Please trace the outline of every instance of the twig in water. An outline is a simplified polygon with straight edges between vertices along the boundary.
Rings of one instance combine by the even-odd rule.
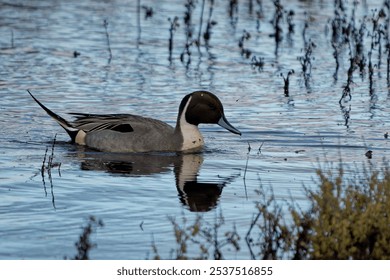
[[[51,170],[53,167],[58,166],[59,175],[61,176],[60,169],[61,163],[53,163],[54,155],[54,149],[56,142],[56,138],[57,134],[55,134],[52,145],[52,149],[51,154],[49,157],[48,166],[48,174],[51,188],[52,204],[54,208],[56,208],[55,204],[55,200],[53,184]]]
[[[212,27],[216,25],[218,23],[210,18],[212,18],[213,10],[214,0],[210,0],[209,16],[208,19],[207,23],[206,30],[203,35],[203,37],[205,41],[206,49],[208,46],[208,45],[211,35],[211,31]]]
[[[109,62],[110,64],[112,57],[112,53],[110,45],[110,40],[108,30],[108,21],[105,19],[103,24],[105,29],[106,36],[107,42],[107,46],[109,54],[108,64]]]
[[[305,53],[304,56],[297,57],[300,62],[302,67],[302,73],[305,83],[305,87],[308,88],[310,87],[309,83],[311,76],[312,64],[312,60],[314,60],[313,56],[312,58],[313,49],[317,46],[312,42],[310,40],[309,38],[309,42],[306,45],[305,49],[304,50]]]
[[[272,23],[274,27],[275,33],[269,36],[276,38],[275,39],[275,53],[276,57],[278,55],[278,51],[279,45],[283,38],[283,34],[282,36],[283,31],[280,25],[280,23],[283,19],[283,12],[284,8],[283,7],[280,3],[280,0],[275,0],[273,1],[275,8],[275,12],[274,17],[271,22]]]
[[[154,13],[153,8],[151,7],[149,7],[145,5],[141,6],[142,10],[143,8],[145,12],[145,16],[144,18],[145,20],[152,17]]]
[[[263,71],[264,63],[264,58],[262,57],[258,58],[255,56],[253,56],[251,60],[251,65],[253,69],[256,69],[257,68],[259,72],[262,72]]]
[[[293,35],[295,32],[294,27],[295,29],[295,24],[293,22],[293,17],[295,14],[296,13],[292,10],[290,10],[287,14],[286,21],[287,19],[288,29],[287,40],[289,44],[290,47],[294,46],[293,45]]]
[[[54,156],[54,149],[56,141],[56,134],[55,136],[52,144],[51,151],[51,155],[48,156],[48,152],[49,148],[47,146],[45,152],[41,167],[34,175],[29,178],[31,179],[39,175],[40,174],[42,179],[43,189],[44,189],[45,197],[47,197],[46,181],[45,180],[46,175],[46,171],[49,178],[51,190],[52,202],[54,209],[56,209],[54,195],[54,191],[52,177],[52,170],[54,167],[58,167],[58,173],[61,178],[61,170],[60,172],[61,163],[59,162],[60,163],[53,162]]]
[[[334,80],[337,81],[338,72],[340,63],[339,62],[339,45],[332,41],[332,48],[334,49],[333,56],[335,59],[336,64],[335,71],[333,75]]]
[[[198,37],[197,41],[198,45],[198,49],[200,53],[200,40],[202,28],[203,20],[204,8],[205,4],[205,0],[202,0],[202,1],[201,13],[199,26]]]
[[[245,194],[246,198],[248,198],[247,194],[246,181],[246,176],[248,165],[249,160],[249,156],[251,149],[251,147],[249,141],[248,142],[248,150],[246,164],[243,177],[244,182]]]
[[[144,19],[147,20],[147,19],[152,17],[154,12],[152,7],[147,7],[149,6],[143,5],[141,6],[140,0],[138,0],[137,7],[137,49],[138,49],[140,44],[141,38],[141,8],[143,9],[145,14]]]
[[[143,227],[144,221],[142,221],[139,226],[140,226],[141,230],[144,231]]]
[[[262,0],[257,0],[256,3],[257,1],[258,8],[256,12],[256,28],[257,32],[260,32],[260,21],[264,16],[262,2]]]
[[[185,48],[184,49],[180,56],[180,59],[183,64],[185,62],[187,69],[191,62],[191,54],[190,48],[193,44],[194,42],[198,47],[198,52],[199,50],[199,41],[193,40],[193,30],[192,19],[193,11],[196,7],[195,2],[194,0],[187,0],[185,7],[186,9],[184,17],[184,27],[186,38]]]
[[[248,59],[250,56],[252,52],[248,49],[244,48],[244,42],[249,40],[251,37],[250,33],[245,30],[243,30],[243,34],[240,39],[238,45],[241,51],[241,55]]]
[[[186,38],[186,41],[187,43],[192,40],[193,34],[193,27],[192,22],[193,12],[196,6],[195,1],[193,0],[187,0],[186,4],[185,5],[186,10],[184,16],[184,26]]]
[[[15,47],[14,44],[14,33],[12,28],[11,31],[11,48],[13,49]]]
[[[340,106],[342,106],[342,102],[345,101],[350,101],[352,98],[351,92],[351,88],[350,87],[353,82],[353,73],[356,67],[355,62],[356,61],[352,58],[350,58],[350,66],[348,70],[347,84],[344,87],[342,95],[339,101]],[[348,97],[348,100],[345,99]]]
[[[387,55],[387,75],[386,77],[387,81],[387,85],[390,90],[390,42],[388,42],[386,43]]]
[[[171,62],[172,62],[172,58],[173,42],[173,36],[176,30],[180,25],[179,26],[178,20],[179,20],[177,16],[174,16],[176,17],[172,20],[171,18],[168,18],[169,23],[170,21],[170,26],[169,33],[170,31],[169,46],[169,56],[168,60]]]
[[[294,29],[295,25],[293,22],[293,17],[295,14],[293,10],[290,10],[287,15],[288,30],[288,34],[290,34],[290,36],[294,33]]]
[[[137,48],[138,50],[141,36],[141,22],[140,17],[141,9],[141,5],[140,1],[142,0],[137,0]],[[107,29],[106,27],[106,31],[107,33]]]
[[[381,66],[381,58],[382,46],[381,41],[382,35],[386,34],[384,30],[382,24],[380,24],[380,19],[386,17],[386,15],[383,9],[382,9],[377,13],[374,9],[373,14],[371,20],[373,24],[372,33],[373,34],[369,34],[371,37],[371,47],[369,53],[368,51],[369,64],[368,62],[369,78],[369,91],[371,98],[374,94],[373,81],[374,68],[371,57],[374,50],[378,45],[378,64],[374,66],[376,66],[379,70]],[[380,71],[378,71],[378,75],[380,76]]]
[[[349,124],[351,108],[351,107],[350,103],[348,108],[340,103],[340,108],[343,115],[345,121],[344,125],[348,128],[349,128]]]
[[[261,150],[263,145],[264,145],[264,142],[262,142],[258,149],[258,153],[256,154],[261,154]]]
[[[249,154],[250,154],[251,147],[248,141],[248,150],[246,164],[244,172],[244,177],[243,175],[244,182],[245,182],[247,170],[249,158]]]
[[[46,160],[48,149],[48,147],[46,147],[45,153],[41,168],[41,174],[43,181],[43,185],[45,186],[44,176],[46,167],[45,166]],[[45,189],[45,194],[46,192],[46,187]]]
[[[281,75],[284,81],[284,93],[287,98],[289,95],[289,79],[292,74],[294,74],[294,70],[290,70],[285,78],[282,72]]]
[[[306,37],[306,33],[309,26],[309,22],[308,17],[306,12],[305,11],[305,16],[304,27],[302,31],[302,37],[304,44],[304,48],[306,49],[309,42]]]
[[[52,176],[52,172],[51,172],[54,167],[58,167],[58,172],[60,177],[61,176],[60,167],[61,167],[61,163],[53,163],[54,155],[54,150],[56,142],[56,134],[54,137],[51,149],[51,155],[47,156],[48,151],[48,147],[46,147],[45,153],[40,172],[41,174],[43,186],[44,188],[45,196],[47,196],[46,184],[45,179],[45,170],[47,173],[47,175],[49,179],[51,191],[52,201],[53,208],[56,209],[54,192]]]
[[[184,49],[180,56],[180,59],[183,64],[185,63],[187,70],[191,62],[191,53],[192,55],[190,48],[193,45],[194,41],[192,41],[188,43],[187,42]],[[187,57],[187,60],[185,60],[185,57]]]
[[[238,20],[238,0],[230,0],[229,3],[229,16],[231,21],[231,25],[235,28]]]

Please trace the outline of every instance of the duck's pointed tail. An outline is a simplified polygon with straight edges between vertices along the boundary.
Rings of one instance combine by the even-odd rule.
[[[79,129],[73,127],[70,123],[60,116],[56,114],[45,106],[37,99],[36,99],[30,91],[31,90],[27,90],[30,95],[39,106],[50,116],[59,124],[64,128],[71,138],[74,143],[77,135],[79,131]]]

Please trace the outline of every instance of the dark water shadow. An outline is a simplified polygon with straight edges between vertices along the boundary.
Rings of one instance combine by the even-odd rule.
[[[204,212],[212,210],[218,205],[223,188],[235,179],[238,175],[225,178],[218,177],[216,181],[199,181],[198,178],[204,158],[202,153],[191,154],[175,153],[138,153],[134,154],[93,152],[87,150],[82,147],[78,147],[77,153],[71,156],[76,156],[80,163],[81,170],[103,171],[108,173],[113,176],[132,177],[138,177],[154,175],[164,173],[174,172],[175,178],[175,183],[179,199],[183,206],[189,210],[195,212]]]

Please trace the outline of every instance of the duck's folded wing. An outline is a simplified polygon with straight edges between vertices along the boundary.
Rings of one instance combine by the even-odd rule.
[[[121,132],[123,133],[135,131],[131,125],[131,119],[136,116],[124,114],[109,114],[105,115],[89,114],[73,113],[69,113],[75,116],[75,120],[72,123],[73,127],[83,131],[87,133],[88,132],[98,131],[105,130],[111,130]]]

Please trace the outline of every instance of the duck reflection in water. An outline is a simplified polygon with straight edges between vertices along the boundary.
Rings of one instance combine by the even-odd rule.
[[[126,154],[79,151],[78,156],[81,161],[81,170],[87,170],[104,171],[114,175],[127,176],[144,176],[171,172],[173,166],[175,177],[175,182],[178,193],[179,199],[184,206],[191,211],[198,212],[206,212],[216,207],[219,201],[223,188],[234,179],[238,176],[237,175],[226,178],[218,178],[218,182],[198,182],[198,177],[201,166],[203,162],[203,155],[199,153],[195,154],[171,153]]]

